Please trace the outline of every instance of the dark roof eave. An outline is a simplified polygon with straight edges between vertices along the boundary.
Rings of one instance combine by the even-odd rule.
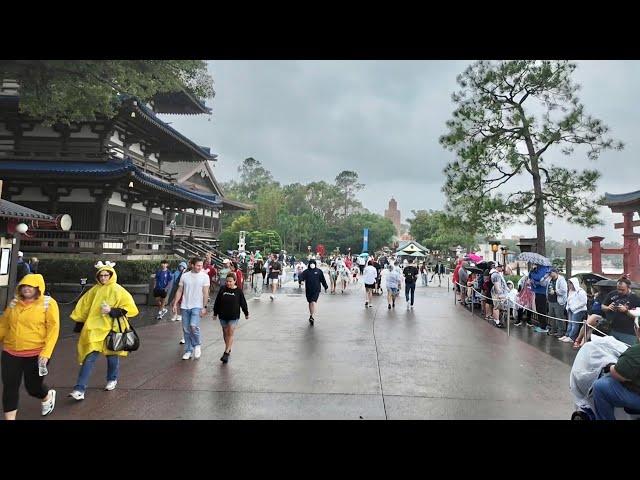
[[[53,217],[49,215],[8,201],[0,198],[0,218],[10,218],[22,220],[45,220],[54,221]]]
[[[640,203],[640,190],[636,191],[622,194],[613,194],[605,192],[604,197],[605,201],[604,203],[608,206],[616,206],[631,205]]]

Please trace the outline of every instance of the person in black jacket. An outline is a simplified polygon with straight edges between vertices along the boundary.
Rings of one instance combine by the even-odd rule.
[[[225,344],[225,350],[220,360],[225,364],[228,362],[233,341],[234,330],[238,323],[240,318],[240,310],[244,311],[245,319],[249,319],[249,313],[247,303],[244,295],[241,289],[237,288],[236,283],[236,275],[231,272],[226,275],[226,286],[220,289],[216,298],[214,305],[213,320],[218,317],[223,331],[223,336]]]
[[[308,263],[308,268],[303,271],[298,277],[299,286],[304,280],[306,297],[309,304],[309,310],[310,314],[309,321],[310,325],[314,326],[314,319],[313,315],[315,311],[316,304],[321,290],[321,285],[323,286],[326,294],[328,287],[327,283],[324,277],[322,270],[316,267],[316,260],[312,259]]]

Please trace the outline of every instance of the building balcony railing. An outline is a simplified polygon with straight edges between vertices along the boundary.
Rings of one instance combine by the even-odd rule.
[[[160,235],[139,233],[87,231],[34,230],[30,230],[30,237],[23,236],[21,240],[20,249],[25,252],[32,253],[59,253],[80,254],[84,253],[103,254],[136,255],[167,255],[176,253],[199,254],[214,250],[218,243],[215,239],[182,235]],[[185,250],[185,241],[190,247],[194,244],[199,247],[193,251]]]

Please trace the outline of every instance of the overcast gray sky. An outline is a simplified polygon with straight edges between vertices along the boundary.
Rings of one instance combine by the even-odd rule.
[[[444,181],[443,169],[454,154],[444,150],[437,141],[454,109],[450,94],[459,89],[455,78],[473,61],[209,61],[209,69],[214,78],[216,97],[207,104],[213,108],[213,117],[166,115],[162,118],[201,145],[208,146],[220,156],[214,170],[219,181],[227,181],[237,176],[237,167],[245,157],[256,157],[282,184],[323,180],[331,182],[341,170],[355,170],[366,187],[358,194],[365,207],[382,215],[392,195],[396,198],[404,223],[414,209],[442,209],[445,201],[441,188]],[[588,112],[608,124],[613,135],[627,145],[622,152],[604,152],[596,163],[578,155],[557,158],[574,168],[596,168],[603,173],[597,192],[623,193],[640,189],[640,147],[634,138],[640,131],[640,61],[579,61],[574,77],[582,87],[579,96]],[[620,230],[615,231],[610,223],[622,218],[603,208],[602,218],[608,225],[589,229],[573,226],[560,219],[550,219],[546,234],[556,239],[585,240],[587,236],[597,234],[607,237],[605,241],[622,241]],[[503,235],[535,236],[535,228],[519,224],[506,230]]]

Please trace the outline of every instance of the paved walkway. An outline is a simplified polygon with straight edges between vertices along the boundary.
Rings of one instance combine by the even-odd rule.
[[[107,361],[99,359],[84,401],[78,403],[66,396],[73,386],[79,368],[75,361],[75,336],[60,339],[46,381],[59,392],[56,410],[47,420],[80,419],[568,419],[572,411],[572,399],[568,388],[569,364],[479,319],[453,303],[453,294],[444,287],[417,287],[415,309],[407,312],[404,298],[389,312],[385,297],[374,297],[374,308],[365,309],[362,283],[351,287],[343,294],[321,294],[314,328],[309,326],[306,299],[291,281],[273,303],[265,292],[259,300],[249,299],[250,319],[240,321],[230,362],[225,366],[218,360],[224,350],[220,326],[209,318],[202,326],[203,352],[200,360],[183,361],[179,323],[165,322],[139,328],[142,348],[122,361],[118,388],[111,392],[103,391]],[[21,391],[20,419],[39,419],[39,402]]]

